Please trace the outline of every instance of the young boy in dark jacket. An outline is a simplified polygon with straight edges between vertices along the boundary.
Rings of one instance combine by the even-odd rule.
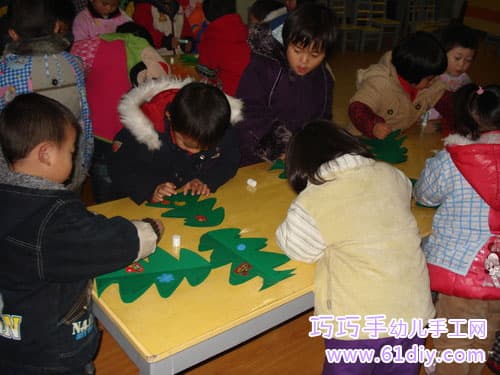
[[[0,247],[3,251],[0,266],[0,290],[5,304],[1,317],[0,344],[0,374],[92,373],[92,360],[97,350],[100,335],[91,310],[91,290],[93,277],[119,269],[154,252],[163,229],[161,222],[151,219],[131,221],[121,217],[108,218],[88,212],[76,194],[65,187],[64,183],[71,175],[76,143],[80,129],[77,120],[67,108],[52,99],[36,94],[24,94],[16,97],[0,114],[0,142],[7,164],[1,163],[0,203],[2,207],[0,218]]]
[[[250,29],[249,42],[252,52],[250,62],[242,74],[236,94],[244,103],[244,120],[237,126],[241,157],[240,166],[252,164],[265,160],[272,161],[284,154],[289,138],[303,127],[309,121],[315,119],[332,119],[332,103],[334,83],[333,75],[326,61],[332,51],[336,33],[334,13],[326,7],[307,3],[288,15],[283,28],[283,46],[272,36],[269,26],[264,23]]]
[[[152,202],[160,202],[164,196],[174,195],[179,187],[185,193],[208,195],[236,174],[240,157],[235,131],[231,124],[241,120],[241,104],[240,100],[225,96],[221,90],[208,84],[172,79],[164,79],[146,83],[135,88],[123,98],[119,106],[119,110],[124,128],[117,134],[113,143],[110,168],[113,188],[117,196],[129,196],[138,204],[148,200]]]

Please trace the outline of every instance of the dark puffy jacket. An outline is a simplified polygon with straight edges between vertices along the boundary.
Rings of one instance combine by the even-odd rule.
[[[284,47],[272,37],[269,30],[263,26],[255,26],[250,29],[249,43],[252,49],[251,59],[249,64],[241,77],[236,96],[244,101],[244,120],[237,125],[241,155],[240,166],[256,163],[268,159],[274,159],[284,152],[289,138],[309,121],[316,119],[331,119],[334,82],[333,76],[327,64],[323,63],[313,71],[305,76],[299,76],[290,69],[286,60]]]
[[[87,211],[78,196],[63,188],[54,188],[45,180],[24,176],[25,180],[38,180],[36,187],[11,185],[3,179],[0,189],[0,203],[2,210],[0,217],[0,247],[2,251],[2,260],[0,264],[0,292],[5,303],[1,317],[2,327],[0,334],[0,369],[4,365],[11,367],[24,366],[58,369],[78,368],[91,361],[98,347],[99,333],[91,311],[90,287],[92,277],[116,270],[133,262],[138,255],[139,241],[137,229],[130,221],[118,217],[111,219]]]

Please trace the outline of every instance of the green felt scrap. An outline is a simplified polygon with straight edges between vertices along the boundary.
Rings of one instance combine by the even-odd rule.
[[[190,54],[182,54],[180,57],[181,62],[186,65],[194,65],[198,64],[198,58],[196,55]]]
[[[402,135],[400,129],[392,132],[384,139],[369,138],[361,137],[361,142],[367,146],[374,155],[375,159],[387,162],[393,164],[401,163],[407,160],[407,148],[402,146],[402,144],[407,137],[406,135]]]
[[[200,251],[206,251],[213,250],[210,261],[213,268],[219,267],[231,263],[231,269],[229,281],[232,285],[239,285],[258,276],[263,279],[263,284],[261,290],[265,289],[289,277],[293,276],[294,269],[290,269],[279,271],[273,269],[289,261],[289,257],[281,253],[267,252],[260,251],[266,247],[267,238],[240,238],[240,229],[232,228],[226,228],[224,229],[216,230],[205,233],[200,239],[199,248]]]
[[[200,196],[180,193],[169,197],[165,196],[163,201],[159,203],[146,203],[147,206],[162,208],[167,208],[172,209],[165,212],[160,216],[164,217],[177,218],[185,218],[184,224],[187,226],[198,227],[209,227],[219,225],[224,219],[225,215],[225,211],[223,207],[213,209],[216,202],[216,198],[210,198],[199,200]]]
[[[282,174],[281,172],[278,177],[282,179],[286,179],[285,163],[283,159],[277,159],[271,166],[269,169],[270,170],[282,170]]]
[[[120,296],[124,303],[130,303],[136,300],[154,284],[156,287],[161,297],[166,298],[172,294],[185,277],[191,286],[196,286],[203,282],[209,275],[212,268],[209,262],[194,252],[183,248],[180,251],[179,259],[177,259],[160,248],[157,248],[155,252],[145,260],[141,260],[137,262],[143,271],[135,272],[127,272],[127,268],[121,269],[114,272],[99,276],[96,280],[97,293],[99,297],[107,287],[112,284],[118,284]]]

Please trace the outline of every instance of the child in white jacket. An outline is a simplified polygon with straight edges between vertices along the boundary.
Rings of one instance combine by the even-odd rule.
[[[308,124],[293,137],[286,158],[286,173],[291,186],[299,195],[292,203],[285,220],[279,227],[276,234],[279,246],[293,259],[309,263],[316,262],[314,289],[316,318],[310,317],[311,322],[324,319],[323,326],[330,325],[333,329],[323,334],[325,346],[330,352],[356,349],[367,350],[376,356],[383,358],[387,350],[398,347],[402,354],[415,345],[424,345],[425,331],[410,333],[416,326],[425,327],[428,320],[435,315],[429,288],[429,280],[424,255],[420,247],[420,237],[416,221],[410,209],[411,195],[411,182],[402,172],[385,163],[374,160],[368,150],[352,135],[328,121],[318,120]],[[420,363],[372,363],[334,361],[327,356],[323,374],[418,374]],[[395,324],[400,328],[407,327],[406,331],[394,330]],[[314,328],[312,334],[320,335]]]

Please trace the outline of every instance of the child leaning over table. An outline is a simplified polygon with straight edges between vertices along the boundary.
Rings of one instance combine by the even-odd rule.
[[[85,179],[90,166],[93,150],[93,137],[85,86],[84,73],[80,59],[65,51],[69,46],[69,42],[58,34],[60,23],[57,19],[57,12],[54,6],[56,2],[49,0],[10,0],[8,11],[9,34],[13,40],[5,48],[4,55],[0,60],[0,110],[17,95],[32,92],[36,92],[55,99],[70,109],[79,121],[83,130],[82,135],[79,139],[78,150],[75,161],[75,168],[70,186],[73,189],[78,189]]]
[[[240,157],[235,131],[232,125],[241,119],[241,108],[242,104],[239,100],[225,96],[221,90],[208,84],[172,79],[164,79],[145,83],[135,88],[125,95],[119,106],[119,110],[124,128],[115,137],[112,147],[110,167],[113,190],[118,197],[129,196],[138,204],[148,200],[155,203],[161,201],[163,197],[175,194],[178,188],[185,193],[208,195],[236,174]]]
[[[121,268],[152,253],[163,231],[161,222],[151,219],[131,221],[121,217],[107,218],[88,211],[77,194],[67,189],[64,183],[70,176],[80,128],[75,118],[67,108],[52,99],[36,94],[25,94],[15,98],[0,114],[0,142],[7,163],[0,163],[0,203],[2,207],[0,218],[0,247],[3,251],[0,266],[0,290],[4,303],[2,315],[3,327],[0,337],[0,374],[93,374],[92,360],[97,350],[100,335],[92,313],[91,300],[92,278]]]
[[[500,86],[493,85],[482,88],[470,83],[456,92],[456,122],[453,134],[444,139],[446,148],[427,161],[424,169],[414,188],[414,196],[417,201],[428,206],[439,206],[434,216],[432,234],[423,241],[423,247],[427,260],[432,290],[439,293],[436,305],[437,317],[448,319],[487,319],[487,338],[465,338],[449,337],[445,334],[432,339],[436,350],[480,348],[487,352],[492,348],[496,331],[500,326],[500,236],[500,202],[499,198],[500,154]],[[437,365],[437,374],[480,374],[485,363],[453,363]],[[462,334],[466,329],[466,325],[461,326]],[[454,332],[454,327],[450,324],[450,332]]]
[[[374,338],[368,331],[371,315],[382,315],[384,327],[389,327],[392,318],[412,326],[412,320],[418,320],[425,326],[434,313],[424,255],[420,247],[420,237],[416,221],[411,211],[411,182],[402,172],[386,163],[375,161],[368,150],[352,135],[328,121],[318,120],[309,123],[292,138],[286,156],[286,174],[292,189],[299,194],[290,207],[286,218],[276,231],[278,245],[293,259],[309,263],[317,263],[314,284],[315,314],[339,317],[360,316],[353,322],[363,328],[356,334],[325,338],[326,349],[373,349],[378,357],[384,345],[401,345],[403,353],[414,345],[423,345],[425,337],[395,338],[382,329]],[[331,363],[325,361],[323,374],[343,374],[417,375],[419,370],[419,363]]]
[[[434,106],[442,115],[444,121],[452,121],[451,93],[447,92],[445,83],[440,80],[438,76],[444,72],[447,66],[447,57],[443,48],[431,34],[423,32],[417,32],[402,39],[392,52],[385,53],[378,63],[372,65],[366,69],[359,69],[357,76],[357,91],[351,99],[348,109],[350,119],[353,125],[364,135],[371,138],[383,139],[394,130],[408,128],[420,120],[421,116]]]

